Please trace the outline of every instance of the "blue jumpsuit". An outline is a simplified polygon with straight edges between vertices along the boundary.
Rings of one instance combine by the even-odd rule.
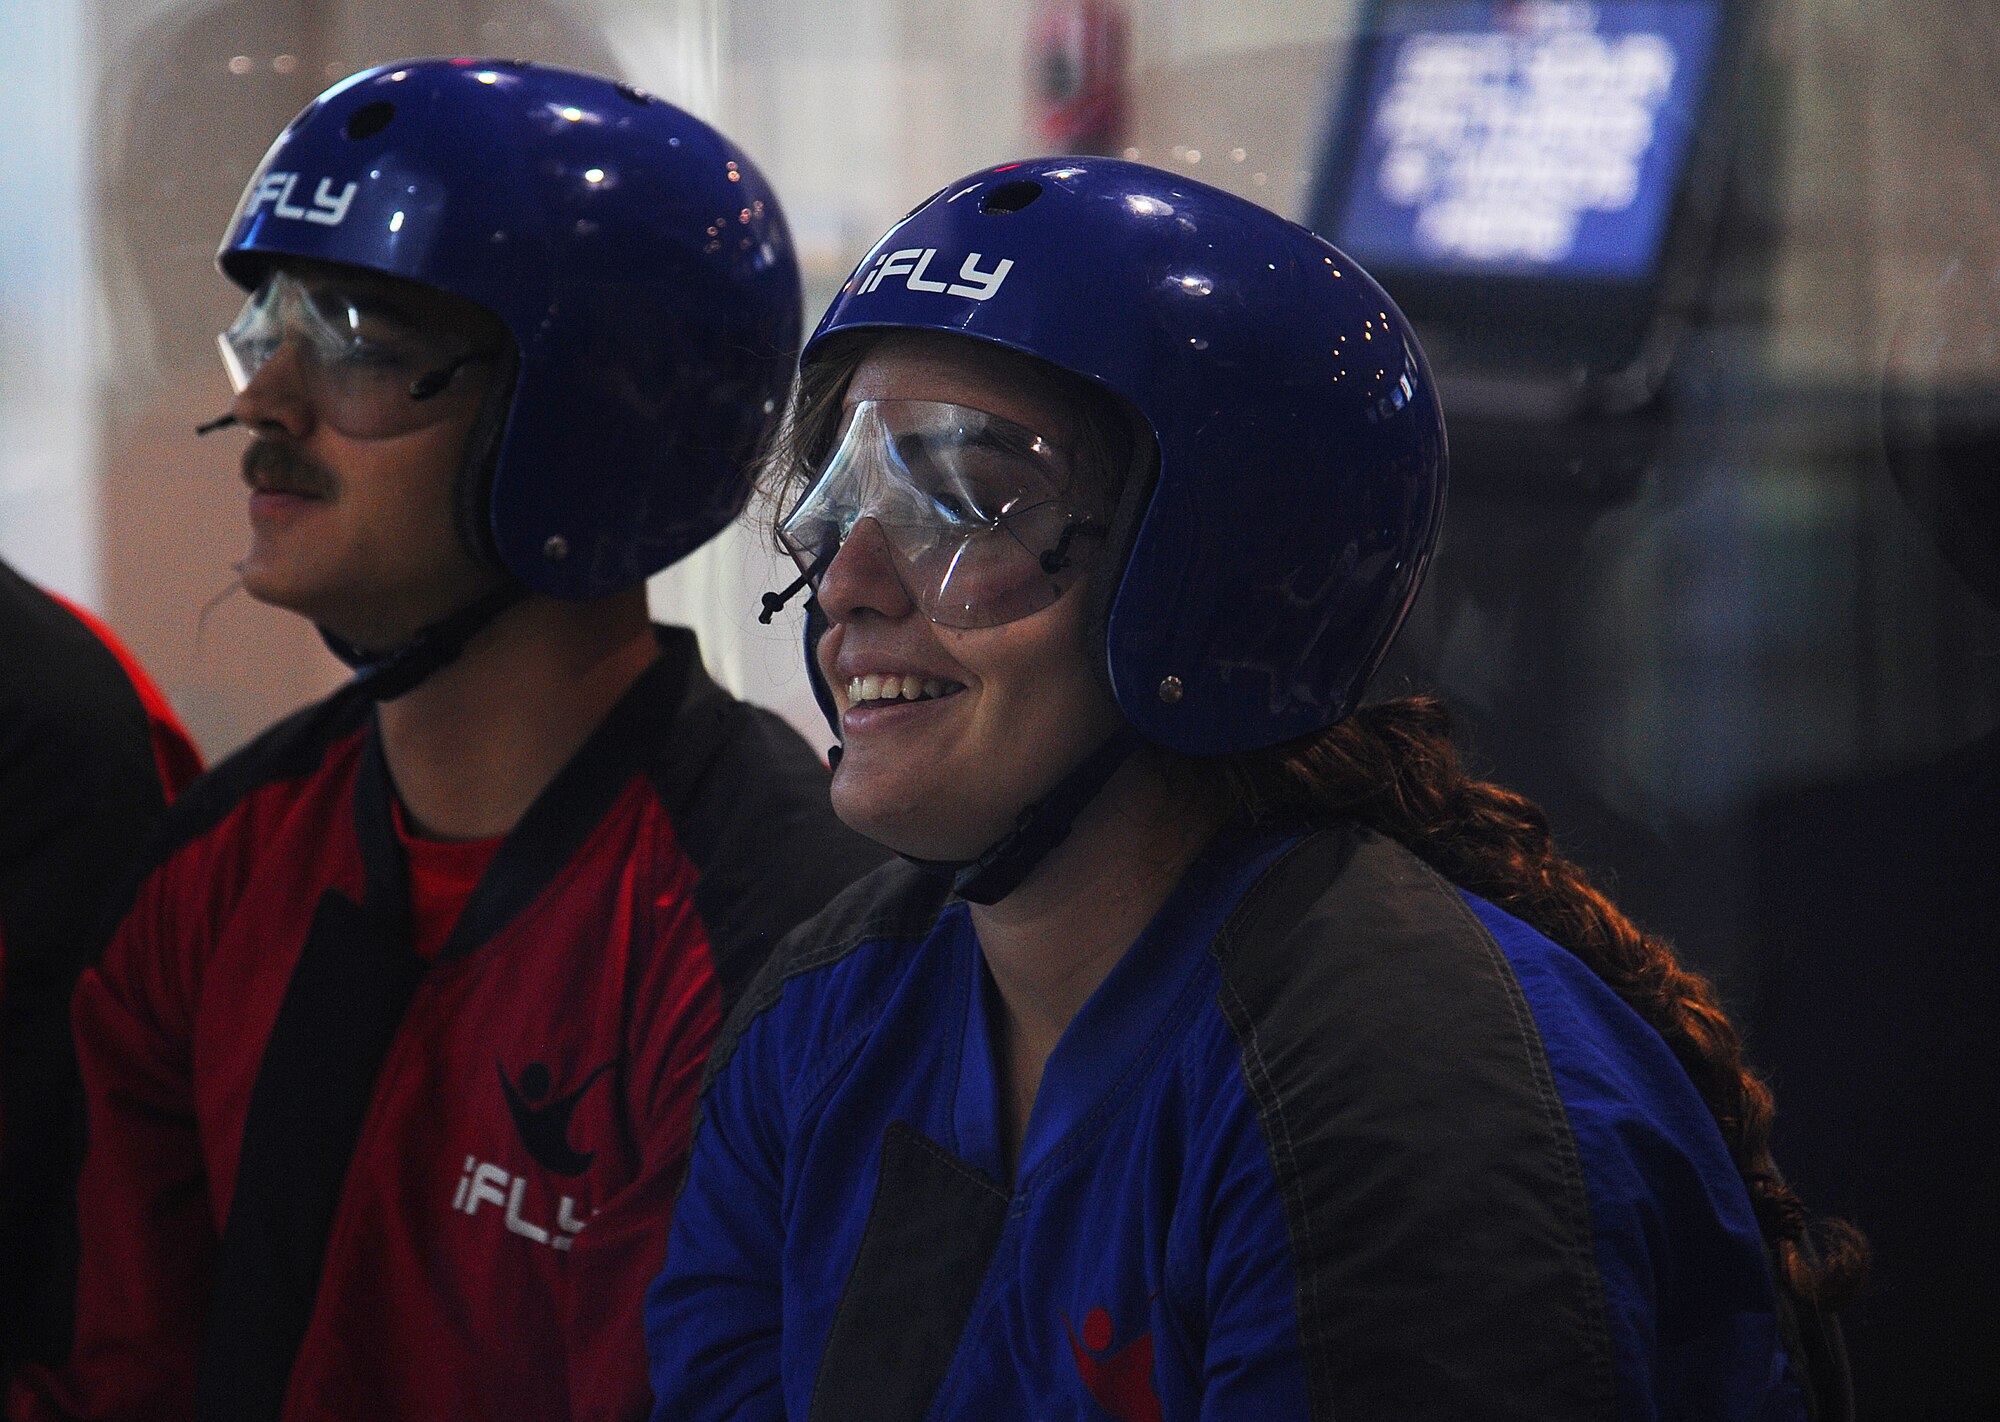
[[[1577,959],[1519,921],[1451,886],[1398,845],[1361,830],[1227,835],[1210,846],[1073,1021],[1047,1063],[1013,1180],[1004,1174],[988,979],[966,906],[901,864],[864,879],[780,947],[719,1042],[665,1265],[646,1302],[657,1419],[1253,1419],[1787,1419],[1805,1415],[1779,1335],[1765,1254],[1748,1198],[1709,1112],[1662,1039]]]

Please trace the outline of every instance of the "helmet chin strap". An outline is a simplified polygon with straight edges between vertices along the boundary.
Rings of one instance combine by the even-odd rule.
[[[926,874],[950,881],[953,891],[969,902],[984,905],[996,904],[1021,884],[1043,860],[1067,838],[1079,813],[1098,796],[1116,771],[1142,742],[1141,736],[1128,724],[1123,724],[1039,800],[1021,811],[1012,828],[973,860],[927,860],[906,854],[900,856]]]
[[[357,646],[323,626],[316,627],[329,650],[357,673],[356,682],[374,702],[387,702],[407,694],[432,675],[457,660],[473,637],[529,594],[527,587],[505,571],[485,520],[501,439],[519,372],[518,352],[509,342],[499,370],[484,389],[453,484],[458,541],[477,563],[502,570],[503,581],[465,606],[420,629],[399,646],[380,652]],[[218,419],[196,433],[224,424]]]
[[[392,701],[412,691],[430,676],[456,660],[473,637],[528,594],[525,586],[509,579],[456,611],[424,627],[396,647],[380,652],[361,648],[322,625],[316,627],[331,653],[356,672],[356,683],[374,702]]]
[[[1077,817],[1144,740],[1129,723],[1123,723],[1045,795],[1021,811],[1012,827],[978,856],[968,860],[932,860],[898,852],[901,858],[929,876],[948,881],[958,897],[984,906],[998,902],[1016,889],[1053,850],[1066,840]],[[834,698],[820,671],[815,648],[830,625],[816,597],[808,597],[804,630],[805,661],[814,695],[830,727],[839,734],[839,714]],[[772,613],[809,581],[803,577],[788,590],[764,594],[766,613]],[[829,767],[838,770],[844,749],[837,741],[827,752]]]

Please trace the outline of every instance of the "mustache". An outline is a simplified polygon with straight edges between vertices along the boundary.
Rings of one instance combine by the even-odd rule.
[[[257,439],[245,450],[242,460],[242,477],[248,486],[257,491],[300,495],[304,497],[330,499],[336,491],[336,482],[330,471],[304,456],[292,445],[266,439]]]

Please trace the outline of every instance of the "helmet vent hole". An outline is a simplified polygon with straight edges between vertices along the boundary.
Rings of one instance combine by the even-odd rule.
[[[987,194],[980,204],[980,211],[990,215],[1001,215],[1020,211],[1035,201],[1043,192],[1042,185],[1030,179],[1006,183]]]
[[[623,81],[618,81],[613,84],[614,90],[623,98],[636,105],[645,106],[651,102],[652,96],[646,91]]]
[[[371,137],[380,132],[393,120],[396,110],[392,101],[380,100],[362,106],[347,118],[343,131],[349,140],[361,140]]]

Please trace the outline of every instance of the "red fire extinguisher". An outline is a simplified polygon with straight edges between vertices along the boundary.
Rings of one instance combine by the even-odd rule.
[[[1037,136],[1049,151],[1065,153],[1110,153],[1119,150],[1124,140],[1128,62],[1128,21],[1122,0],[1052,0],[1041,7],[1034,34],[1032,57],[1032,119]]]

